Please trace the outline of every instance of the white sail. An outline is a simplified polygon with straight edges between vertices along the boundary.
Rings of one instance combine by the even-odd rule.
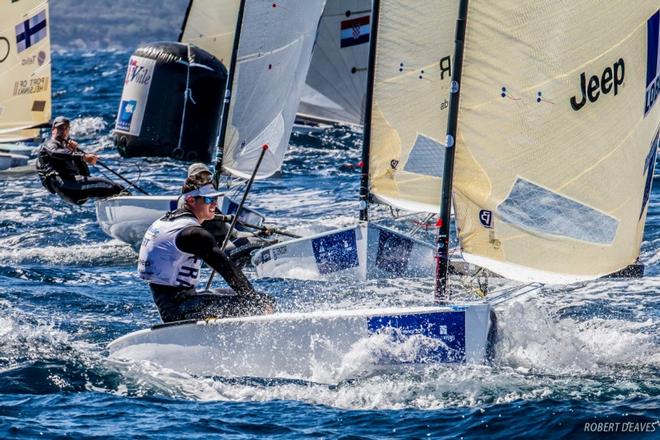
[[[371,0],[328,0],[318,26],[318,35],[306,82],[298,111],[299,116],[316,120],[328,121],[358,125],[362,123],[367,82],[367,71],[371,22]]]
[[[231,58],[240,0],[190,0],[179,42],[190,43],[205,50],[213,55],[228,67],[231,62]]]
[[[29,129],[49,122],[51,115],[51,60],[48,1],[39,0],[22,0],[18,2],[4,2],[0,16],[0,82],[3,86],[0,90],[0,141],[14,141],[35,138],[39,131]]]
[[[535,0],[469,0],[456,148],[454,179],[454,197],[460,242],[465,259],[511,278],[523,281],[562,283],[598,277],[617,271],[636,261],[639,253],[656,156],[660,118],[658,66],[658,0],[638,0],[632,5],[628,0],[552,2]]]
[[[441,177],[443,170],[449,89],[451,77],[451,56],[454,45],[454,32],[458,7],[458,0],[425,1],[381,0],[376,40],[376,52],[371,121],[369,125],[371,134],[369,168],[370,193],[379,201],[408,211],[439,212]]]
[[[292,0],[274,2],[261,0],[246,0],[241,27],[237,58],[233,74],[232,93],[227,119],[227,124],[223,153],[223,170],[235,176],[249,178],[265,143],[269,146],[256,178],[267,178],[280,169],[285,154],[310,61],[318,23],[326,0],[307,0],[303,2]]]

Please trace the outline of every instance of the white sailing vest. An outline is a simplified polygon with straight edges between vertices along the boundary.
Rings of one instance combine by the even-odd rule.
[[[146,232],[141,245],[138,262],[138,275],[143,279],[156,284],[171,286],[192,287],[196,285],[202,263],[201,259],[191,254],[180,251],[176,246],[175,241],[178,234],[184,229],[191,226],[201,226],[195,218],[187,216],[168,221],[160,219],[153,223]]]

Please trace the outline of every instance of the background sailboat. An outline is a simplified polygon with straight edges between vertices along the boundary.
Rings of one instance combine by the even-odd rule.
[[[39,136],[39,127],[47,125],[51,117],[51,64],[48,1],[39,0],[25,0],[4,5],[0,21],[0,82],[3,86],[0,90],[0,169],[27,164],[27,157],[23,155],[31,151],[24,145],[13,145],[14,142],[33,140]]]
[[[367,68],[369,52],[369,38],[371,30],[371,0],[328,0],[318,27],[318,34],[311,63],[305,83],[305,87],[298,110],[298,120],[326,123],[337,123],[357,126],[363,124],[367,79]]]
[[[252,260],[259,276],[269,277],[304,278],[348,277],[355,278],[432,275],[435,263],[432,245],[367,221],[370,202],[408,211],[435,214],[439,212],[441,182],[444,156],[443,142],[446,129],[451,63],[457,7],[457,0],[423,2],[402,6],[384,3],[379,12],[377,38],[371,43],[371,56],[364,127],[364,151],[361,196],[362,209],[360,215],[361,224],[275,245],[257,252]]]

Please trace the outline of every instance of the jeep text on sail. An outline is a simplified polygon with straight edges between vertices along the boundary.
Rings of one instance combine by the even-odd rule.
[[[613,89],[615,97],[618,93],[618,89],[623,83],[625,75],[625,66],[623,58],[620,58],[612,67],[608,67],[602,72],[601,76],[595,75],[591,76],[587,82],[586,72],[582,72],[580,76],[580,84],[581,96],[579,100],[575,95],[569,100],[574,111],[578,111],[587,103],[587,99],[592,103],[598,100],[601,94],[609,94]]]

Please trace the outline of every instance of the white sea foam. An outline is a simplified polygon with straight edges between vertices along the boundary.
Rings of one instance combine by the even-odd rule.
[[[644,322],[633,322],[616,319],[595,318],[584,321],[580,321],[573,318],[557,319],[546,309],[529,302],[525,304],[516,303],[501,311],[498,318],[502,338],[498,348],[498,363],[525,371],[530,371],[560,374],[596,374],[619,365],[642,365],[654,362],[653,355],[659,351],[655,335],[647,332],[658,328],[658,324],[648,320]]]
[[[17,265],[36,262],[44,264],[63,265],[100,265],[112,263],[131,263],[135,261],[135,252],[127,245],[116,240],[92,244],[84,244],[62,247],[55,246],[33,247],[22,247],[18,246],[0,247],[0,260],[7,264]],[[8,242],[22,242],[21,237],[13,237],[3,240],[2,246]]]
[[[74,344],[79,352],[90,352],[93,346],[83,341],[74,341],[71,334],[58,328],[55,322],[48,318],[35,316],[4,303],[0,308],[0,347],[2,355],[2,363],[6,369],[18,366],[22,362],[60,357],[62,353],[70,353],[71,348]]]
[[[106,129],[107,125],[102,117],[83,117],[79,118],[76,118],[71,121],[71,137],[75,139],[85,139],[97,136]],[[86,90],[87,91],[91,91],[92,89]]]

